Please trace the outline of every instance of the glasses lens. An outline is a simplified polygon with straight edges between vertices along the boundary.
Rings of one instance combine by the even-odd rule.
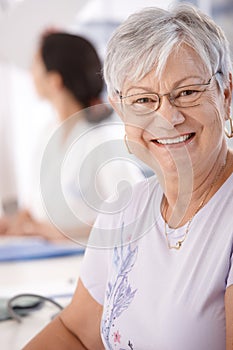
[[[146,94],[142,93],[144,94],[137,94],[124,98],[124,102],[126,110],[130,113],[132,113],[136,115],[145,115],[155,111],[158,108],[159,104],[159,96],[156,94]]]
[[[192,85],[178,88],[174,90],[171,94],[171,98],[174,102],[175,106],[182,107],[191,107],[196,105],[197,100],[201,97],[202,93],[206,90],[207,86],[208,85],[204,84],[202,85]]]

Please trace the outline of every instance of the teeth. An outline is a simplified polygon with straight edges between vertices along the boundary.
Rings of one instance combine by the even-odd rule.
[[[156,141],[159,143],[164,145],[169,144],[175,144],[183,142],[187,140],[191,135],[190,133],[189,135],[185,135],[177,137],[178,138],[166,139],[157,139]]]

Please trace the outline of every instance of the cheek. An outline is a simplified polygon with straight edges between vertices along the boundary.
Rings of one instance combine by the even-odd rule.
[[[133,126],[125,125],[125,129],[127,137],[128,145],[132,153],[134,153],[137,157],[141,159],[144,157],[147,150],[146,144],[145,143],[143,139],[143,128],[141,128],[137,126]]]
[[[201,109],[200,115],[198,119],[200,126],[200,131],[198,139],[199,143],[202,147],[210,152],[214,151],[215,149],[219,149],[225,141],[224,126],[225,128],[224,114],[222,113],[222,109],[221,104],[217,103],[212,100],[204,105]]]
[[[38,74],[35,78],[34,80],[34,84],[36,89],[39,96],[43,97],[47,97],[48,95],[48,90],[47,92],[48,88],[46,82],[46,78]]]
[[[214,91],[210,91],[208,95],[206,96],[204,102],[198,107],[197,113],[193,113],[192,116],[200,125],[206,133],[208,133],[212,135],[215,135],[223,132],[224,130],[224,103],[223,98],[218,92],[217,94],[215,90]]]
[[[130,142],[137,143],[141,144],[143,142],[142,137],[143,133],[143,129],[139,127],[130,125],[125,124],[125,131],[127,135],[128,141]]]
[[[224,122],[225,124],[224,113],[223,104],[219,101],[211,99],[209,99],[203,108],[202,111],[203,112],[201,121],[204,127],[208,128],[209,133],[214,134],[222,134],[224,130]]]
[[[125,129],[129,138],[137,140],[141,143],[146,144],[145,142],[149,138],[144,136],[147,134],[151,134],[151,129],[153,132],[156,128],[155,124],[154,126],[155,121],[155,117],[154,116],[146,117],[136,117],[134,116],[133,118],[129,118],[126,120],[124,120],[125,125]]]
[[[130,150],[134,155],[145,163],[156,172],[158,172],[160,168],[159,162],[158,161],[155,156],[153,151],[150,150],[150,148],[144,139],[144,130],[142,127],[128,126],[126,124],[125,129],[127,136],[127,140],[128,146]]]
[[[38,89],[40,88],[41,82],[41,74],[39,70],[37,69],[35,69],[32,71],[32,75],[35,87]]]

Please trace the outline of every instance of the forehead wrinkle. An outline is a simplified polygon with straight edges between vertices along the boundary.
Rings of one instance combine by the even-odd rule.
[[[203,76],[209,72],[207,68],[200,58],[196,52],[188,47],[184,46],[179,48],[179,50],[174,52],[170,54],[162,71],[158,72],[157,65],[155,64],[153,69],[147,73],[140,79],[135,80],[126,78],[123,87],[125,87],[124,95],[132,94],[139,90],[139,93],[144,91],[149,92],[155,92],[159,94],[165,94],[170,92],[175,88],[180,86],[204,82]],[[198,67],[196,66],[196,62],[199,62]],[[199,79],[194,81],[189,81],[193,79]]]
[[[144,85],[139,83],[138,85],[134,85],[129,87],[126,91],[125,93],[126,95],[130,94],[131,95],[139,93],[145,93],[143,92],[149,93],[154,92],[158,93],[158,91],[156,91],[150,86]],[[187,86],[198,83],[202,83],[200,82],[195,82],[185,83],[186,80],[193,79],[199,79],[204,80],[198,75],[191,75],[193,76],[188,76],[180,79],[176,81],[171,84],[173,86],[172,89],[172,90],[179,87]],[[130,93],[131,90],[141,90],[139,91]],[[168,91],[167,93],[169,93]],[[181,85],[182,84],[184,85]],[[164,92],[163,93],[164,95]]]

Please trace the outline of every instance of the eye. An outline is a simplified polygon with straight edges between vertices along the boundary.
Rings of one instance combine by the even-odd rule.
[[[206,85],[199,84],[196,85],[184,86],[176,89],[172,92],[174,93],[173,95],[171,94],[172,97],[175,102],[176,106],[184,107],[188,107],[193,106],[193,103],[197,103],[196,102],[200,97],[203,91],[205,91],[206,87]]]
[[[137,103],[142,104],[152,102],[153,100],[147,97],[141,97],[139,98],[132,103]]]
[[[158,99],[156,96],[152,95],[140,95],[142,96],[138,95],[140,96],[134,96],[134,97],[132,101],[133,104],[147,104],[156,103]]]
[[[137,94],[129,96],[125,99],[126,105],[126,106],[130,107],[132,112],[134,112],[138,115],[143,115],[151,113],[151,112],[156,110],[159,103],[159,98],[156,94],[152,93],[143,93],[141,94]]]
[[[193,95],[199,92],[200,91],[196,90],[192,89],[193,90],[185,90],[181,91],[177,97],[183,97]]]

